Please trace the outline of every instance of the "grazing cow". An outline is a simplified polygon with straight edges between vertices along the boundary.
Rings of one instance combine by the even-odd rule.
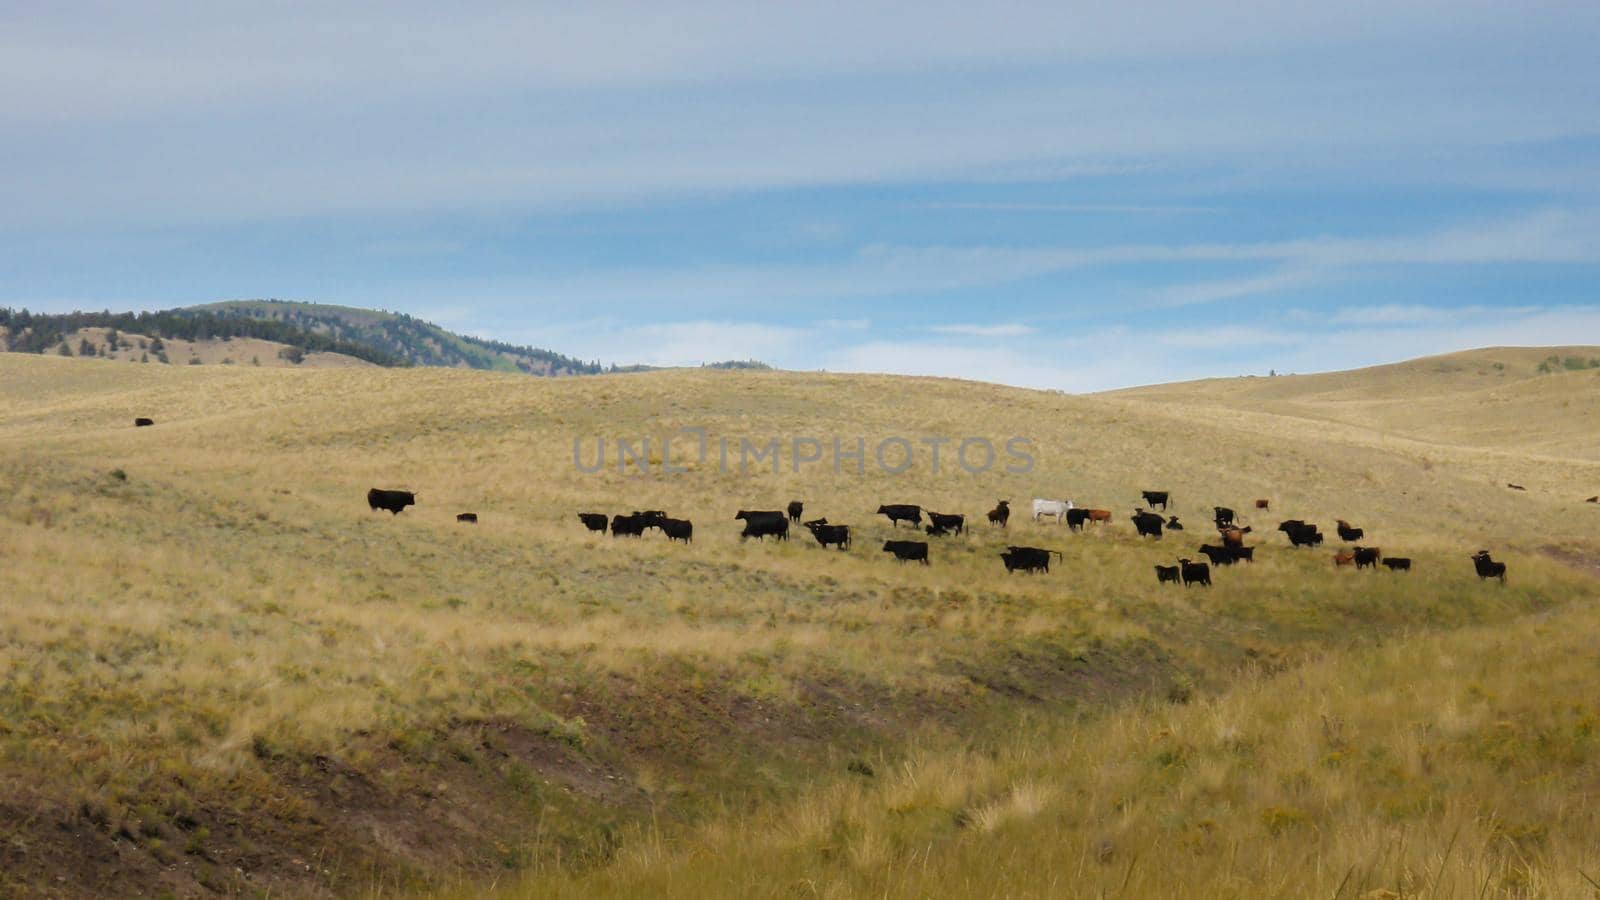
[[[1350,526],[1345,520],[1339,519],[1336,522],[1336,529],[1341,541],[1348,543],[1352,543],[1363,538],[1364,534],[1363,529]]]
[[[928,515],[933,526],[959,534],[964,533],[964,514],[941,514],[929,510]]]
[[[1255,509],[1265,511],[1269,510],[1270,503],[1269,499],[1256,499],[1254,502]]]
[[[812,533],[818,544],[824,548],[830,545],[836,545],[841,552],[848,549],[851,541],[850,534],[850,526],[844,525],[830,524],[823,518],[803,523],[806,528]]]
[[[1075,531],[1081,530],[1090,517],[1091,510],[1083,508],[1074,508],[1066,511],[1066,522],[1070,530]]]
[[[1210,560],[1211,564],[1219,566],[1232,565],[1241,558],[1233,547],[1210,545],[1203,544],[1197,549]]]
[[[1166,511],[1169,498],[1169,491],[1141,491],[1142,497],[1146,503],[1153,507],[1160,506],[1163,511]]]
[[[1185,557],[1178,560],[1181,568],[1181,576],[1185,587],[1197,583],[1207,587],[1211,587],[1210,568],[1206,563],[1195,563]]]
[[[594,513],[579,513],[578,516],[586,528],[590,531],[606,532],[608,521],[606,514]]]
[[[640,521],[643,529],[655,528],[662,529],[662,523],[668,518],[663,510],[653,510],[639,511],[632,512],[632,517]]]
[[[1177,584],[1181,584],[1181,570],[1180,566],[1169,566],[1155,565],[1154,567],[1159,584],[1170,582]]]
[[[1007,527],[1010,512],[1008,500],[999,500],[996,507],[987,513],[988,521],[992,524],[997,524],[1003,528]]]
[[[1600,503],[1600,495],[1596,495],[1589,498],[1586,498],[1585,502],[1592,503]]]
[[[1493,561],[1488,550],[1482,550],[1472,556],[1476,571],[1481,580],[1491,577],[1497,577],[1504,585],[1506,577],[1506,565],[1501,562]]]
[[[1252,528],[1248,526],[1243,528],[1218,526],[1217,530],[1225,546],[1238,547],[1242,545],[1244,535],[1252,532]]]
[[[1285,533],[1293,546],[1314,546],[1322,543],[1323,538],[1316,525],[1298,520],[1289,520],[1279,524],[1279,530]]]
[[[766,536],[774,536],[779,540],[788,540],[789,522],[785,511],[757,511],[741,510],[736,514],[735,519],[746,521],[741,534],[741,542],[753,536],[763,541]]]
[[[1292,546],[1317,546],[1323,543],[1324,537],[1314,525],[1308,524],[1287,533]]]
[[[1393,571],[1404,571],[1409,572],[1411,567],[1411,561],[1409,558],[1397,557],[1386,557],[1381,560],[1381,564]]]
[[[1354,547],[1354,559],[1357,570],[1370,567],[1375,571],[1381,557],[1380,548],[1365,548],[1358,545]]]
[[[1335,566],[1342,566],[1349,565],[1355,562],[1355,554],[1350,551],[1339,551],[1334,554],[1333,559]]]
[[[1214,508],[1214,523],[1219,526],[1227,526],[1233,524],[1236,515],[1232,509],[1218,506]]]
[[[949,536],[952,532],[948,529],[937,524],[929,523],[924,530],[930,536],[939,537]]]
[[[803,511],[803,502],[799,500],[792,500],[787,506],[787,513],[791,522],[800,522]]]
[[[919,561],[924,565],[929,565],[928,544],[920,541],[890,540],[885,542],[882,549],[886,552],[892,553],[899,562],[914,561]]]
[[[1163,519],[1160,515],[1146,511],[1141,508],[1136,510],[1131,519],[1136,528],[1137,533],[1141,538],[1148,536],[1160,538],[1162,534]]]
[[[623,536],[642,537],[643,533],[649,522],[646,518],[636,515],[628,515],[618,514],[612,518],[610,527],[613,538]]]
[[[1177,531],[1185,530],[1183,526],[1176,515],[1169,517],[1165,525],[1168,530]]]
[[[143,417],[137,417],[134,423],[136,427],[146,427],[155,425],[153,418]]]
[[[1067,511],[1074,508],[1072,500],[1052,500],[1035,498],[1032,502],[1032,517],[1035,522],[1039,522],[1042,516],[1054,516],[1058,524],[1064,520]]]
[[[1100,509],[1087,509],[1088,522],[1103,524],[1112,522],[1112,514],[1110,510]]]
[[[1522,491],[1526,491],[1525,487],[1521,485],[1513,483],[1507,483],[1507,487],[1513,490]]]
[[[468,512],[469,513],[461,513],[456,516],[456,521],[463,523],[477,524],[478,520],[477,514]]]
[[[657,526],[665,533],[669,540],[680,540],[687,544],[692,542],[693,529],[692,522],[686,519],[664,518],[657,521]]]
[[[1062,555],[1057,551],[1031,547],[1009,546],[1000,554],[1009,574],[1019,570],[1029,573],[1040,571],[1049,572],[1050,554],[1054,553],[1058,558]]]
[[[889,504],[879,506],[877,513],[888,517],[892,526],[897,526],[899,521],[903,520],[912,523],[913,527],[920,527],[922,523],[921,509],[918,505],[898,504]]]
[[[414,492],[398,490],[386,490],[373,488],[368,491],[367,498],[370,510],[375,511],[381,509],[387,510],[397,515],[407,506],[416,504],[416,496]]]

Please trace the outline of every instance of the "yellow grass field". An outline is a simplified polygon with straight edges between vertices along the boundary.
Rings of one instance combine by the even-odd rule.
[[[1600,356],[1593,348],[1482,351],[1339,375],[1222,380],[1081,397],[938,379],[770,372],[672,371],[560,380],[457,370],[157,365],[0,353],[0,894],[259,893],[336,896],[438,890],[540,895],[1362,895],[1575,894],[1600,874],[1587,795],[1600,780],[1591,736],[1600,503],[1600,369],[1538,371],[1547,356]],[[1256,528],[1257,562],[1214,571],[1212,589],[1158,586],[1150,567],[1197,554],[1213,505],[1229,505]],[[581,472],[598,442],[659,436],[704,428],[712,454],[683,473]],[[896,531],[872,512],[886,502],[968,514],[972,534],[932,540],[932,566],[900,565],[878,549]],[[823,551],[801,530],[787,543],[739,541],[735,510],[780,508],[790,500],[857,531],[849,552]],[[662,509],[695,522],[692,545],[588,534],[575,513]],[[1410,575],[1333,568],[1335,516],[1366,528],[1368,544],[1415,561]],[[1027,438],[1032,471],[971,474],[950,463],[956,442]],[[738,442],[802,437],[824,446],[822,462],[738,471]],[[1127,520],[1143,489],[1168,489],[1188,531],[1141,542]],[[1027,520],[1033,496],[1114,510],[1114,523],[1080,534]],[[1009,543],[1055,548],[1064,555],[1047,576],[1006,575],[996,553]],[[1320,522],[1330,544],[1294,551],[1272,526],[1289,516]],[[417,490],[419,504],[397,516],[366,508],[368,487]],[[896,436],[915,447],[909,470],[881,472],[871,449]],[[1479,581],[1466,557],[1485,547],[1511,567],[1507,585]],[[867,446],[866,472],[833,468],[833,438]],[[1010,530],[981,523],[997,497],[1013,501]],[[950,439],[936,475],[924,437]],[[732,440],[731,472],[716,464],[718,439]],[[685,463],[694,439],[679,433],[671,461]]]

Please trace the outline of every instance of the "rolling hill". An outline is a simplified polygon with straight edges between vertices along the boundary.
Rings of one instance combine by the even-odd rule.
[[[1554,802],[1592,782],[1594,699],[1580,685],[1600,544],[1595,422],[1575,404],[1597,384],[1590,369],[1536,372],[1551,351],[1489,351],[1339,375],[1227,380],[1079,397],[943,379],[686,369],[567,380],[442,368],[83,365],[51,354],[0,354],[0,893],[284,892],[307,896],[437,888],[553,896],[823,894],[981,892],[984,877],[1016,894],[1106,890],[1153,896],[1177,883],[1215,895],[1273,883],[1278,895],[1414,889],[1424,881],[1574,889],[1594,824],[1586,805]],[[1213,504],[1234,505],[1256,529],[1257,562],[1216,572],[1211,590],[1157,585],[1150,566],[1194,554]],[[1013,501],[1012,526],[932,541],[932,566],[897,565],[879,547],[908,533],[871,514],[879,503],[913,503],[979,520],[998,498]],[[1414,559],[1410,576],[1334,569],[1327,550],[1291,551],[1271,526],[1286,517],[1354,520],[1385,553]],[[778,508],[793,499],[856,532],[849,551],[739,539],[735,510]],[[587,534],[574,514],[654,508],[694,520],[693,544]],[[1027,520],[1030,497],[1062,497],[1115,511],[1115,521],[1082,534]],[[1189,530],[1141,542],[1126,522],[1141,489],[1167,489]],[[952,461],[963,439],[1022,440],[1031,468],[970,473]],[[1010,543],[1060,550],[1049,575],[1006,577],[996,553]],[[397,516],[366,508],[368,487],[417,490],[418,505]],[[1512,567],[1505,587],[1476,579],[1466,555],[1487,546]],[[640,449],[652,471],[616,464],[618,440]],[[739,466],[742,448],[775,440],[779,453]],[[1446,822],[1479,843],[1449,849]],[[588,472],[604,439],[607,465]]]
[[[544,375],[596,374],[602,370],[598,363],[581,361],[548,350],[519,346],[452,333],[434,324],[404,314],[326,304],[273,300],[248,300],[219,302],[186,308],[191,311],[256,320],[283,322],[308,332],[370,346],[415,365],[454,367]]]

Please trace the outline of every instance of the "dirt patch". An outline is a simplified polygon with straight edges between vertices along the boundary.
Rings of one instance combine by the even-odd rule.
[[[1546,545],[1539,548],[1540,553],[1563,564],[1576,571],[1600,579],[1600,553],[1593,551],[1553,545]]]

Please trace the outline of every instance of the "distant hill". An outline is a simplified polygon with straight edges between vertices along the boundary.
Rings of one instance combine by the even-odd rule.
[[[181,314],[200,315],[264,323],[281,323],[308,334],[364,346],[410,365],[466,368],[514,372],[548,376],[594,374],[605,371],[598,362],[586,362],[548,350],[455,334],[435,324],[400,313],[323,304],[275,300],[224,301],[174,311]]]
[[[1600,460],[1600,405],[1593,400],[1600,388],[1600,346],[1483,348],[1346,371],[1304,375],[1220,378],[1128,389],[1098,395],[1135,403],[1252,418],[1262,423],[1319,422],[1432,443],[1469,443],[1476,446]]]
[[[0,308],[0,349],[12,352],[45,353],[159,363],[249,363],[259,366],[303,366],[316,368],[364,363],[385,367],[421,366],[463,368],[553,376],[650,371],[659,367],[645,365],[605,366],[544,349],[457,334],[406,314],[333,305],[271,299],[222,302],[142,313],[99,311],[47,314]],[[711,362],[701,368],[739,370],[772,368],[752,359]],[[258,342],[248,348],[226,345],[239,338]],[[153,341],[167,345],[150,351]]]

